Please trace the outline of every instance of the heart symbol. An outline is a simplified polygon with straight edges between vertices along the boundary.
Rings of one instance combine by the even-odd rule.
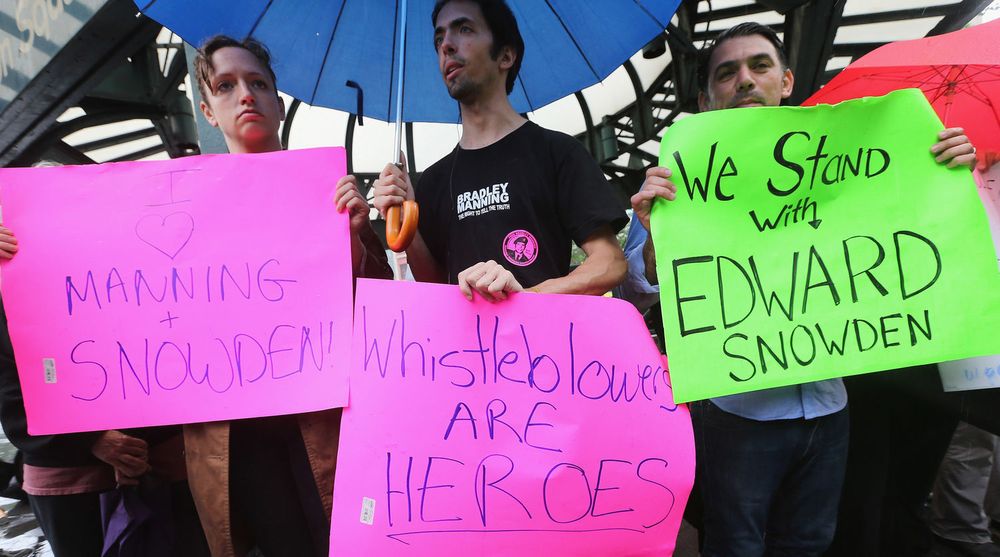
[[[143,242],[172,259],[184,248],[191,239],[194,229],[194,219],[189,213],[178,212],[162,217],[155,215],[150,215],[143,218],[136,224],[135,229],[136,236]]]

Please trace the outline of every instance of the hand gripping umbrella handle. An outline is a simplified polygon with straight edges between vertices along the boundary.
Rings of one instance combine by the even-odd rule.
[[[405,200],[401,206],[397,205],[388,208],[386,212],[386,238],[390,249],[397,253],[405,251],[412,241],[416,233],[419,215],[419,210],[417,202],[412,200]]]

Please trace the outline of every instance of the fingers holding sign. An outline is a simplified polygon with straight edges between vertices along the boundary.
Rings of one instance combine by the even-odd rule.
[[[948,128],[938,133],[939,142],[931,147],[931,151],[938,163],[947,164],[948,168],[954,168],[958,166],[967,166],[970,170],[974,168],[976,163],[976,150],[964,133],[963,128]]]
[[[494,261],[480,262],[458,274],[458,284],[462,292],[469,301],[473,300],[473,291],[478,292],[486,301],[494,302],[506,300],[510,293],[523,291],[523,288],[510,271]]]
[[[18,242],[12,231],[0,224],[0,258],[5,259],[11,259],[18,252]]]
[[[369,206],[366,199],[361,194],[358,187],[356,178],[352,175],[346,175],[339,180],[337,186],[334,199],[337,211],[340,212],[348,211],[351,230],[354,234],[358,234],[362,228],[368,225],[369,219]]]
[[[631,197],[631,205],[637,218],[644,227],[649,231],[651,210],[655,198],[660,197],[671,201],[675,199],[677,188],[670,179],[672,174],[670,170],[664,167],[651,167],[646,172],[646,178],[639,191]]]

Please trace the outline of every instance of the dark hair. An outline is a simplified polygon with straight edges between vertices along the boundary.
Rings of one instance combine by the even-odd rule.
[[[253,54],[267,70],[275,87],[275,91],[277,95],[277,83],[275,74],[271,66],[271,56],[265,45],[250,36],[240,41],[225,35],[215,35],[202,43],[194,60],[194,70],[197,77],[199,91],[203,99],[207,99],[205,86],[209,84],[215,69],[212,63],[212,55],[221,48],[231,47],[241,48]]]
[[[788,62],[783,43],[774,30],[765,25],[754,22],[744,22],[721,32],[707,49],[703,50],[699,61],[697,74],[699,87],[702,92],[707,92],[708,87],[711,56],[718,47],[726,41],[734,38],[758,35],[768,40],[776,49],[782,69],[788,69]]]
[[[490,53],[492,58],[496,61],[502,48],[509,47],[513,49],[515,54],[515,60],[507,75],[506,84],[506,93],[511,94],[522,63],[525,47],[515,16],[504,0],[464,0],[478,5],[493,37],[493,42]],[[436,25],[437,18],[441,10],[445,5],[454,0],[436,0],[432,15],[432,25]]]
[[[528,239],[527,238],[523,236],[519,236],[519,237],[514,238],[513,243],[515,244],[522,243],[526,245],[527,245],[528,241]]]

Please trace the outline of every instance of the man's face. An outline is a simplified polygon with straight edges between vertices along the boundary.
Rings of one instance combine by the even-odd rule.
[[[493,36],[478,5],[470,2],[455,0],[443,6],[435,22],[434,42],[438,56],[439,68],[451,97],[461,102],[473,100],[483,92],[498,87],[505,88],[506,71],[513,65],[513,54],[510,48],[503,48],[495,61],[490,55],[493,42]]]
[[[702,111],[755,106],[779,106],[782,99],[790,97],[793,86],[793,77],[791,71],[782,67],[776,47],[761,34],[727,39],[715,49],[709,61],[707,92],[699,93],[699,105]]]
[[[514,249],[517,254],[520,255],[524,253],[527,243],[526,239],[525,241],[514,241]]]
[[[201,104],[201,108],[210,125],[219,127],[225,137],[230,152],[258,152],[280,148],[278,129],[285,115],[283,101],[277,96],[275,87],[268,71],[258,59],[248,50],[237,47],[224,47],[213,53],[211,59],[214,69],[210,83],[206,84],[207,95]]]

